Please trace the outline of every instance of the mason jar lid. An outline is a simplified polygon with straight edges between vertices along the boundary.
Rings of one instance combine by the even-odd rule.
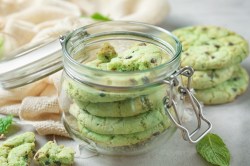
[[[109,22],[105,22],[92,24],[75,30],[67,35],[61,37],[62,50],[64,54],[63,58],[64,66],[64,72],[68,74],[71,77],[79,82],[94,86],[101,88],[122,89],[135,89],[157,84],[174,73],[179,68],[180,64],[181,45],[177,38],[168,31],[159,27],[139,22],[121,21],[113,21]],[[88,66],[85,64],[96,58],[96,52],[103,44],[109,42],[118,53],[122,54],[122,52],[134,45],[141,44],[150,44],[155,46],[161,50],[169,58],[166,62],[148,69],[132,71],[121,71],[104,70]]]
[[[62,59],[61,46],[59,40],[60,39],[56,39],[33,47],[26,50],[13,56],[13,57],[0,61],[0,86],[5,89],[10,89],[15,88],[31,83],[47,76],[61,69],[62,69]]]
[[[62,59],[62,47],[59,41],[59,36],[58,38],[50,41],[40,41],[43,43],[30,48],[20,51],[10,58],[0,60],[0,87],[6,89],[10,89],[20,87],[38,80],[47,76],[63,68]],[[163,28],[156,27],[152,25],[137,22],[115,21],[107,21],[109,22],[94,23],[97,25],[109,24],[111,26],[116,23],[125,24],[127,23],[140,24],[158,29],[165,32]],[[92,24],[84,27],[96,26]],[[71,33],[80,31],[78,29]]]

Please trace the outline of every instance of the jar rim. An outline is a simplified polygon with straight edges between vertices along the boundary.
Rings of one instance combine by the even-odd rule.
[[[76,29],[65,36],[62,37],[60,41],[61,41],[63,53],[65,53],[63,55],[66,59],[70,61],[71,64],[75,65],[80,68],[90,70],[88,71],[100,72],[108,74],[122,74],[120,75],[129,74],[144,73],[149,72],[153,70],[156,70],[161,69],[171,64],[177,60],[180,57],[182,49],[182,46],[178,38],[169,31],[160,27],[145,23],[141,22],[129,21],[107,21],[103,22],[99,22],[84,26],[80,28]],[[117,71],[103,70],[87,66],[81,63],[80,63],[73,58],[72,57],[68,51],[67,47],[66,47],[69,40],[73,37],[80,32],[88,29],[91,28],[104,25],[108,25],[108,24],[112,25],[113,24],[124,24],[137,25],[147,27],[158,31],[168,35],[172,39],[175,41],[176,47],[175,53],[173,57],[168,61],[155,67],[149,69],[133,71],[122,71],[124,72]]]

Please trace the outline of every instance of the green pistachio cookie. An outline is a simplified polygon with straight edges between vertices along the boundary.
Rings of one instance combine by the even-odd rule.
[[[111,61],[107,64],[107,68],[108,70],[117,71],[135,71],[144,70],[148,69],[153,68],[162,64],[165,63],[171,59],[171,56],[158,47],[152,44],[141,43],[137,45],[132,47],[124,52],[120,54],[115,58],[111,59]]]
[[[19,135],[16,136],[9,139],[2,143],[4,144],[1,145],[12,148],[20,145],[24,143],[30,143],[35,142],[35,134],[31,132],[26,132],[26,133]]]
[[[149,69],[158,66],[167,62],[171,59],[171,56],[165,52],[160,48],[152,44],[142,43],[133,46],[125,51],[118,54],[116,52],[113,47],[108,43],[104,43],[104,44],[97,53],[97,59],[96,59],[85,64],[87,66],[103,70],[116,71],[124,72],[127,71],[137,71]]]
[[[0,146],[0,165],[3,166],[25,166],[29,165],[34,153],[35,146],[34,141],[35,143],[35,137],[34,133],[30,132],[26,132],[26,133],[13,137],[3,142]]]
[[[148,95],[158,91],[163,91],[167,88],[166,87],[165,85],[152,86],[151,88],[143,88],[135,90],[127,91],[109,91],[105,89],[99,89],[88,86],[81,83],[79,83],[70,79],[66,79],[63,83],[63,88],[66,92],[73,100],[77,100],[83,102],[99,103],[100,102],[111,102],[125,100],[145,95]]]
[[[96,144],[107,147],[115,147],[128,146],[137,144],[142,143],[145,141],[149,140],[155,136],[159,135],[161,133],[168,128],[171,124],[170,120],[169,119],[165,119],[165,120],[156,126],[145,131],[131,134],[113,135],[115,134],[99,134],[85,128],[81,121],[78,121],[80,133],[84,138],[95,142]]]
[[[187,27],[176,30],[172,32],[178,37],[180,41],[183,46],[183,50],[181,58],[181,66],[191,66],[197,70],[203,70],[218,69],[227,67],[233,64],[239,63],[246,58],[249,53],[249,49],[247,41],[242,37],[234,32],[221,27],[211,26],[193,26],[191,27]]]
[[[212,87],[221,83],[231,78],[235,69],[237,69],[237,65],[234,65],[232,66],[220,69],[216,69],[200,71],[195,71],[192,77],[191,86],[192,88],[197,89],[204,89]],[[187,77],[184,77],[183,75],[182,79],[184,84],[187,84]]]
[[[238,66],[233,75],[230,79],[211,88],[200,90],[196,90],[195,97],[196,95],[197,99],[201,101],[205,104],[209,105],[216,104],[220,104],[230,102],[234,100],[238,95],[240,95],[245,92],[248,86],[249,82],[249,77],[247,71],[243,68],[239,66]]]
[[[156,110],[149,111],[145,113],[140,114],[136,116],[130,117],[120,118],[104,117],[100,117],[92,115],[83,110],[79,109],[78,105],[73,104],[70,109],[69,112],[80,121],[81,121],[82,126],[90,130],[100,134],[129,134],[144,131],[149,129],[152,128],[160,123],[166,118],[167,118],[163,111],[161,107]]]
[[[33,143],[25,143],[13,148],[9,153],[8,158],[8,165],[11,166],[26,166],[30,165],[31,161],[33,157],[35,148],[35,144]]]
[[[101,117],[128,117],[137,115],[148,111],[157,109],[158,108],[162,105],[162,100],[166,92],[164,91],[159,91],[159,92],[148,95],[138,96],[140,97],[133,98],[126,100],[125,100],[114,102],[99,103],[83,102],[76,100],[75,101],[80,108],[88,112],[92,115],[93,115]]]
[[[55,143],[51,141],[49,141],[40,149],[37,152],[34,157],[34,160],[40,165],[45,166],[49,165],[50,166],[71,166],[74,162],[74,153],[75,153],[73,149],[68,147],[64,147],[63,145],[58,145]]]

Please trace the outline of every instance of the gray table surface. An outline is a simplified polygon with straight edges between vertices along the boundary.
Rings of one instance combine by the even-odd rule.
[[[171,30],[181,27],[191,25],[217,25],[226,27],[242,35],[250,42],[250,0],[170,0],[171,12],[164,22],[159,25],[165,28]],[[250,139],[248,138],[250,135],[250,127],[249,123],[250,117],[250,86],[247,92],[238,98],[233,102],[228,104],[212,106],[207,106],[203,109],[206,116],[213,124],[212,132],[220,135],[228,147],[231,153],[231,166],[245,166],[250,165]],[[82,153],[83,159],[77,158],[75,164],[75,165],[79,166],[158,166],[204,166],[209,165],[197,153],[193,144],[183,141],[180,135],[180,132],[176,132],[173,137],[160,147],[148,153],[142,155],[130,157],[113,157],[100,155],[98,156],[91,156],[95,154],[86,152]],[[33,126],[25,125],[18,125],[16,129],[17,134],[21,133],[25,130],[30,131],[34,130]],[[70,140],[56,137],[56,140],[60,143],[76,147],[78,145]],[[50,137],[37,136],[38,147],[42,145],[47,141],[53,139]],[[250,57],[248,57],[242,64],[248,71],[250,74]]]

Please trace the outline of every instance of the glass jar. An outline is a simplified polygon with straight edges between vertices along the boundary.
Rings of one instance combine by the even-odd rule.
[[[195,143],[211,129],[211,124],[205,119],[209,126],[207,130],[194,140],[192,138],[200,128],[201,120],[204,119],[198,102],[191,94],[188,87],[182,86],[180,76],[181,74],[190,78],[192,74],[192,69],[188,67],[179,70],[180,64],[181,44],[171,33],[161,28],[146,24],[133,22],[112,21],[108,22],[98,23],[80,28],[70,33],[66,36],[62,36],[60,40],[62,45],[63,53],[63,62],[64,68],[59,95],[59,100],[60,106],[63,111],[63,121],[66,129],[74,139],[84,144],[90,149],[103,154],[120,155],[128,155],[142,153],[147,151],[168,140],[178,127],[181,129],[185,139]],[[105,42],[109,42],[115,49],[118,53],[124,51],[133,45],[144,44],[153,44],[163,51],[167,55],[171,57],[169,61],[158,66],[149,69],[138,71],[128,71],[124,72],[110,71],[93,68],[86,64],[96,59],[96,53]],[[198,128],[191,133],[183,126],[180,119],[183,113],[183,106],[186,96],[193,107],[198,119]]]

